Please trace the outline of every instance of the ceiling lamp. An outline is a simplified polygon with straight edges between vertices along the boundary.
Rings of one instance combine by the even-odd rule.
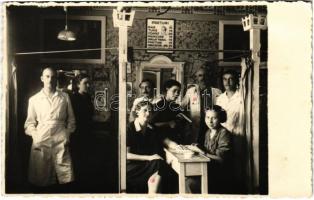
[[[57,38],[60,40],[67,41],[75,41],[76,39],[76,34],[73,32],[69,30],[68,31],[67,20],[68,22],[67,15],[67,7],[64,7],[64,10],[66,14],[65,26],[64,30],[61,30],[58,34]]]

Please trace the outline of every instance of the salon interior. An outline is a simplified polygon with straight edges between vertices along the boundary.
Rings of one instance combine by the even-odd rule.
[[[194,83],[197,69],[209,63],[213,86],[223,90],[221,75],[224,71],[231,69],[241,73],[240,57],[251,57],[253,42],[249,31],[243,31],[242,19],[251,14],[255,16],[267,16],[267,6],[174,6],[167,4],[156,6],[149,4],[142,6],[133,6],[128,3],[127,7],[111,5],[81,6],[57,4],[53,6],[28,5],[20,6],[11,5],[6,7],[7,26],[6,33],[6,66],[4,70],[6,90],[5,95],[5,128],[5,192],[11,194],[32,193],[28,181],[28,174],[30,151],[32,140],[25,132],[24,125],[27,115],[28,99],[43,88],[40,78],[42,67],[53,67],[58,73],[58,86],[71,91],[71,80],[77,73],[86,73],[90,78],[90,95],[94,106],[92,131],[90,130],[90,139],[93,145],[87,147],[91,153],[89,159],[90,186],[87,193],[125,193],[125,139],[123,135],[133,101],[138,94],[138,88],[140,81],[147,78],[154,81],[154,94],[160,94],[164,82],[168,79],[175,79],[183,85],[181,95],[184,95],[189,85]],[[259,36],[261,46],[257,82],[254,86],[258,92],[254,99],[258,99],[258,115],[254,116],[258,124],[254,137],[255,141],[249,147],[252,154],[252,166],[256,167],[249,172],[252,179],[245,184],[250,186],[246,194],[268,194],[267,99],[267,29],[262,29]],[[163,22],[164,26],[155,25]],[[118,109],[124,106],[128,109]]]

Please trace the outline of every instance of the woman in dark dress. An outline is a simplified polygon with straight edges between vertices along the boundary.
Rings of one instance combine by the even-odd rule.
[[[227,117],[226,111],[219,106],[215,105],[205,112],[205,122],[208,128],[205,134],[204,146],[197,144],[193,144],[190,148],[194,147],[193,150],[205,155],[212,160],[208,163],[208,189],[209,193],[230,193],[232,188],[232,148],[231,143],[232,145],[231,135],[226,128],[225,128],[220,124],[226,121]],[[187,178],[187,191],[191,193],[200,193],[200,178]]]
[[[147,101],[142,101],[137,104],[133,113],[135,118],[134,122],[130,123],[127,129],[127,191],[131,193],[155,193],[160,192],[160,186],[161,179],[165,178],[170,168],[161,156],[161,152],[163,151],[163,138],[156,132],[155,127],[149,124],[148,123],[151,116],[152,108],[152,104]]]
[[[94,110],[90,95],[88,93],[90,86],[90,81],[88,75],[84,74],[79,74],[74,78],[73,83],[73,93],[71,96],[71,100],[76,121],[76,128],[75,132],[71,136],[71,149],[73,161],[73,164],[77,188],[78,192],[83,192],[87,190],[89,177],[88,173],[90,169],[88,156],[90,156],[92,144],[91,143],[92,120],[93,112]]]
[[[182,131],[184,126],[184,122],[178,116],[179,113],[182,113],[182,110],[179,104],[175,103],[180,94],[181,85],[178,81],[170,79],[170,80],[166,81],[163,88],[164,94],[163,98],[154,105],[153,110],[154,110],[151,122],[157,127],[159,128],[159,132],[166,138],[165,142],[167,146],[174,144],[175,145],[178,143],[184,143],[184,135]]]

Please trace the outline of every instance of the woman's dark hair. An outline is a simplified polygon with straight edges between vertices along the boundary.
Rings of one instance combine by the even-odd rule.
[[[79,74],[72,79],[72,86],[73,92],[78,92],[79,88],[78,89],[78,85],[83,79],[88,78],[90,77],[86,74],[84,73],[80,73],[82,74]]]
[[[166,90],[174,86],[178,86],[181,90],[181,83],[175,80],[171,79],[170,79],[166,81],[163,86],[163,92],[164,94],[168,91]]]
[[[222,123],[226,122],[227,118],[227,114],[226,112],[221,106],[217,105],[213,105],[213,107],[208,109],[207,111],[213,111],[217,113],[217,116],[220,122],[221,123]]]
[[[239,85],[239,73],[234,70],[227,70],[223,72],[222,77],[222,79],[225,74],[229,74],[232,75],[237,86]]]
[[[137,118],[138,117],[137,112],[138,111],[143,107],[145,106],[149,106],[152,110],[153,106],[149,101],[141,101],[135,105],[135,107],[134,112],[133,110],[131,114],[132,114],[134,118]]]

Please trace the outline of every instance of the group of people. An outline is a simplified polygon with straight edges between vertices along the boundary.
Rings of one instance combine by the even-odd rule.
[[[227,71],[223,73],[222,80],[225,91],[214,88],[209,84],[205,68],[201,68],[196,73],[196,83],[187,89],[186,93],[180,102],[178,102],[182,86],[178,81],[171,79],[165,82],[163,88],[163,95],[157,98],[153,98],[153,84],[149,79],[142,80],[139,86],[140,90],[140,96],[134,100],[127,130],[127,191],[137,193],[176,193],[177,175],[165,161],[163,147],[175,149],[181,144],[189,144],[195,147],[195,151],[203,154],[212,159],[208,165],[209,191],[214,193],[243,192],[238,186],[243,186],[245,150],[243,126],[243,115],[241,93],[239,89],[239,77],[235,71]],[[89,135],[92,129],[93,106],[88,91],[90,84],[90,78],[85,74],[78,74],[73,81],[73,90],[70,94],[57,89],[57,74],[54,69],[49,67],[42,70],[41,80],[43,84],[43,89],[29,99],[27,118],[25,122],[25,131],[33,140],[31,149],[29,165],[29,181],[37,192],[73,192],[73,186],[80,192],[88,192],[89,150],[92,146]],[[196,193],[200,192],[200,179],[196,177],[186,177],[187,192]],[[187,124],[186,116],[192,120]]]
[[[43,86],[42,90],[29,99],[27,118],[24,126],[26,134],[31,136],[33,142],[31,147],[28,178],[34,192],[46,193],[57,192],[75,192],[75,190],[84,191],[85,186],[84,182],[87,176],[88,166],[88,155],[90,144],[89,142],[93,112],[93,106],[90,97],[88,93],[90,82],[88,75],[84,74],[77,75],[73,80],[73,92],[69,93],[63,92],[61,88],[57,88],[57,73],[55,69],[48,67],[43,69],[41,79]]]
[[[157,98],[153,98],[153,85],[151,81],[146,79],[141,82],[139,86],[140,90],[140,96],[135,99],[131,111],[130,121],[127,131],[127,191],[138,193],[164,193],[176,191],[177,184],[168,184],[176,180],[175,174],[171,168],[165,161],[164,148],[176,149],[182,144],[188,144],[193,150],[210,158],[211,160],[208,164],[208,191],[212,193],[244,193],[244,167],[245,147],[243,125],[243,102],[241,98],[241,94],[238,74],[234,71],[225,71],[222,76],[222,80],[225,91],[223,93],[217,88],[212,87],[209,83],[209,77],[205,68],[201,68],[195,73],[196,79],[196,83],[191,85],[187,90],[182,100],[178,103],[178,99],[181,89],[181,85],[178,81],[170,79],[164,83],[163,90],[163,94]],[[186,191],[190,193],[200,193],[200,177],[186,177]],[[191,119],[192,123],[187,123],[187,120],[179,114],[181,113]],[[169,190],[168,186],[173,188]]]

